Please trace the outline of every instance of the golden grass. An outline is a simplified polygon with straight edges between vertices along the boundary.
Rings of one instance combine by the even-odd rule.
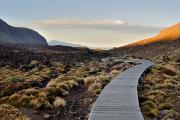
[[[28,89],[21,91],[17,93],[12,94],[11,96],[2,98],[0,101],[0,103],[5,103],[10,104],[17,107],[27,107],[37,109],[52,109],[53,107],[50,103],[48,97],[46,93],[40,90],[38,90],[34,88],[29,88],[31,89]]]
[[[180,62],[180,54],[178,54],[175,59],[175,62]]]
[[[95,95],[101,94],[100,93],[107,83],[109,83],[112,78],[112,76],[114,76],[114,74],[112,75],[110,74],[100,74],[102,75],[92,76],[86,77],[84,80],[85,85],[88,86],[88,91],[94,94]]]
[[[4,67],[2,68],[0,68],[0,74],[1,72],[0,77],[0,82],[7,82],[9,78],[16,76],[16,77],[21,78],[22,75],[23,77],[24,73],[16,69],[12,69]]]
[[[65,106],[66,104],[65,100],[59,97],[56,97],[54,103],[53,101],[53,106],[54,104],[55,108],[58,108],[62,106]]]
[[[30,118],[29,118],[24,115],[16,108],[10,105],[6,104],[1,104],[0,107],[0,119],[3,120],[30,120]]]
[[[68,91],[77,86],[78,86],[78,82],[77,82],[74,80],[72,80],[61,82],[53,80],[52,80],[47,84],[47,88],[48,87],[60,88],[61,90],[61,88],[67,91]]]
[[[169,103],[161,103],[158,107],[158,108],[160,111],[163,110],[169,110],[173,109],[173,105]]]
[[[153,67],[152,71],[144,78],[143,85],[143,90],[141,90],[140,98],[143,98],[143,102],[141,104],[141,109],[144,115],[145,115],[145,119],[151,119],[161,117],[161,119],[173,119],[178,116],[177,115],[175,107],[179,107],[174,105],[177,104],[179,99],[178,96],[180,95],[179,92],[180,76],[178,73],[174,74],[174,71],[171,70],[165,67],[162,66],[164,65],[158,65],[154,67]],[[162,115],[162,111],[167,111],[167,113],[163,114]]]
[[[112,70],[110,73],[110,75],[114,76],[113,77],[121,73],[119,72],[121,71],[116,70]]]
[[[127,46],[131,47],[129,46],[135,46],[148,44],[159,41],[160,42],[166,41],[170,41],[180,38],[180,23],[179,23],[175,25],[170,27],[163,30],[157,35],[151,38],[147,39],[141,40],[137,42],[132,43],[127,45]]]
[[[0,73],[2,70],[2,74],[0,74],[0,83],[6,83],[3,86],[4,92],[0,92],[0,96],[2,93],[2,98],[0,98],[0,104],[8,104],[18,108],[24,107],[27,108],[31,108],[37,110],[47,110],[56,108],[57,109],[66,106],[66,101],[65,96],[69,95],[69,93],[75,90],[87,87],[88,94],[95,96],[100,94],[105,85],[107,85],[113,77],[114,77],[129,66],[128,64],[114,64],[112,59],[110,67],[98,61],[92,61],[87,63],[83,63],[86,65],[73,65],[68,68],[68,70],[65,70],[65,66],[60,63],[56,62],[52,62],[52,64],[49,68],[49,66],[42,65],[36,61],[32,61],[28,66],[32,67],[31,69],[24,67],[25,70],[17,69],[5,68],[0,68]]]
[[[144,102],[140,105],[142,105],[142,109],[145,115],[146,115],[152,118],[154,117],[158,117],[159,113],[159,112],[155,103],[151,101],[148,101]]]

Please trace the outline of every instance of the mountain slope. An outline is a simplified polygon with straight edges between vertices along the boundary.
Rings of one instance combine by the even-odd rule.
[[[165,41],[170,41],[180,38],[180,23],[178,23],[173,26],[167,28],[161,31],[157,36],[147,39],[143,40],[133,43],[132,43],[126,46],[133,46],[140,45],[149,44],[154,42]]]
[[[38,33],[37,32],[27,28],[14,27],[7,24],[7,23],[0,19],[0,44],[7,44],[5,43],[12,44],[25,44],[42,45],[47,45],[46,39]]]
[[[175,51],[176,53],[180,52],[180,23],[179,23],[175,25],[167,28],[161,31],[157,36],[147,39],[143,40],[133,43],[127,45],[122,47],[111,49],[109,52],[113,54],[122,55],[127,55],[139,57],[146,58],[152,60],[158,57],[167,56],[171,56]]]

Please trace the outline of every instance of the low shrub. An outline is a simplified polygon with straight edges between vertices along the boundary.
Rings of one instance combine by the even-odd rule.
[[[11,76],[13,77],[8,78],[8,81],[14,83],[22,81],[22,79],[21,78],[16,76]]]

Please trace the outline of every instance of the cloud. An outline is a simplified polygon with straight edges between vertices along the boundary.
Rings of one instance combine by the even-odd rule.
[[[48,19],[50,20],[45,20],[35,21],[28,23],[16,25],[18,26],[31,28],[38,31],[39,32],[47,38],[47,40],[59,40],[76,44],[80,44],[91,47],[100,47],[104,48],[117,47],[123,45],[153,36],[159,32],[162,28],[150,26],[145,26],[134,23],[135,22],[124,21],[116,19],[95,20],[74,19]]]
[[[51,25],[120,25],[131,24],[133,23],[127,22],[126,22],[119,20],[114,20],[110,19],[104,20],[88,20],[72,19],[48,19],[50,20],[45,20],[33,22],[36,24],[48,26]]]
[[[91,20],[73,19],[48,19],[50,20],[33,21],[35,22],[31,23],[31,26],[35,26],[39,28],[48,29],[87,29],[104,30],[111,30],[123,33],[127,33],[134,34],[138,33],[143,34],[151,34],[159,32],[162,28],[154,27],[149,27],[140,25],[133,22],[118,20],[119,19],[114,19],[96,20]]]

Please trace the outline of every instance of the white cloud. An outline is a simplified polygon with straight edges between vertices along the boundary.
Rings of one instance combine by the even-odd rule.
[[[50,20],[35,21],[34,24],[39,25],[49,26],[50,25],[123,25],[127,24],[128,25],[133,24],[129,22],[125,22],[120,20],[106,19],[108,20],[89,20],[73,19],[48,19]]]
[[[92,20],[72,19],[51,19],[47,20],[35,21],[27,24],[21,25],[17,25],[19,26],[23,26],[37,30],[44,35],[47,39],[48,40],[59,40],[72,43],[78,44],[82,44],[86,46],[95,47],[115,47],[139,40],[149,37],[158,33],[162,28],[154,27],[149,27],[140,25],[132,22],[119,20],[117,19],[94,20]]]
[[[118,20],[119,19],[114,19],[96,20],[92,20],[74,19],[51,19],[47,20],[35,21],[29,24],[32,27],[40,28],[45,29],[52,29],[50,30],[59,29],[87,29],[104,30],[110,30],[117,31],[123,33],[139,33],[141,34],[146,33],[150,34],[159,32],[162,28],[154,27],[150,27],[142,26],[133,22]]]

